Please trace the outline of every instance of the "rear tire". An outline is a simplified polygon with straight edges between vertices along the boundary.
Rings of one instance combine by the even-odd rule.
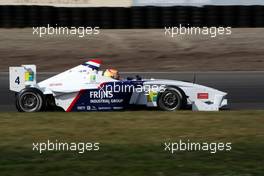
[[[27,89],[23,89],[17,96],[16,101],[16,106],[18,111],[21,112],[38,112],[42,110],[43,109],[44,101],[43,95],[41,91],[37,89],[33,88],[25,88]]]
[[[165,91],[160,93],[158,97],[158,106],[161,110],[168,111],[173,111],[181,109],[181,106],[182,108],[184,102],[183,100],[184,98],[180,91],[178,89],[170,87],[168,87]]]

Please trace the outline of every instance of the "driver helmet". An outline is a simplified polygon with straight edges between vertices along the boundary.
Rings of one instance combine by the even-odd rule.
[[[119,79],[120,77],[118,70],[114,69],[107,69],[105,70],[103,75],[107,77],[110,77],[114,79]]]

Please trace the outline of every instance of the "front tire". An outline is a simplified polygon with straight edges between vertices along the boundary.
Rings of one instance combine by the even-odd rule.
[[[16,102],[16,106],[19,112],[38,112],[42,110],[44,103],[43,104],[44,100],[42,93],[42,92],[37,89],[31,88],[25,88],[27,89],[23,89],[17,96]]]
[[[158,97],[158,106],[161,110],[168,111],[172,111],[179,110],[183,105],[183,100],[184,98],[180,91],[178,89],[170,87],[168,87],[165,91],[160,93]]]

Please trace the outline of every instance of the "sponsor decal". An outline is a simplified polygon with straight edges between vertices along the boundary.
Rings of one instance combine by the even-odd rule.
[[[99,104],[105,103],[106,104],[117,103],[121,104],[119,103],[123,103],[124,100],[122,99],[92,99],[91,98],[90,103]]]
[[[62,86],[64,84],[60,83],[52,83],[48,85],[51,87],[56,86]]]
[[[25,73],[25,81],[33,81],[34,79],[34,72],[31,70],[27,70]]]
[[[103,103],[110,104],[110,99],[94,99],[90,100],[90,103],[97,104],[102,104]]]
[[[124,107],[113,107],[114,110],[119,110],[124,109]]]
[[[207,93],[198,93],[197,96],[198,99],[208,99],[209,98],[209,94]]]
[[[152,102],[157,102],[157,94],[162,91],[163,85],[144,85],[142,81],[121,81],[119,82],[103,82],[99,84],[97,89],[89,89],[81,91],[79,93],[73,101],[67,111],[81,111],[112,110],[116,110],[123,109],[130,106],[130,100],[133,93],[141,93],[145,95],[149,95],[148,100]]]
[[[94,106],[86,106],[86,110],[89,111],[96,111],[98,109]]]
[[[90,91],[90,98],[93,99],[100,99],[109,98],[113,98],[113,92],[109,91],[104,91],[98,90],[100,91],[94,90],[96,91]]]
[[[84,111],[86,109],[85,106],[77,106],[77,110]]]
[[[122,103],[123,101],[123,99],[111,99],[111,103]]]
[[[109,107],[98,107],[98,110],[111,110],[113,108]]]
[[[96,81],[96,75],[92,74],[90,76],[90,81],[92,82]]]
[[[149,94],[147,96],[147,102],[157,102],[157,97],[158,93],[153,91],[149,91]]]

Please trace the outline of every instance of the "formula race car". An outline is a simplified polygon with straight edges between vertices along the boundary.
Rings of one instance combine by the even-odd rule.
[[[43,81],[38,83],[36,81],[36,65],[23,65],[19,67],[9,67],[10,81],[10,90],[16,92],[16,106],[18,111],[23,112],[36,112],[59,108],[67,112],[78,111],[99,111],[120,110],[131,107],[137,107],[139,104],[147,107],[156,107],[162,110],[171,111],[179,110],[189,106],[195,111],[217,111],[221,108],[227,105],[226,93],[215,89],[193,83],[173,80],[153,79],[142,79],[138,76],[135,78],[120,79],[118,72],[112,68],[105,71],[99,71],[101,61],[93,59],[86,62],[71,69]]]

